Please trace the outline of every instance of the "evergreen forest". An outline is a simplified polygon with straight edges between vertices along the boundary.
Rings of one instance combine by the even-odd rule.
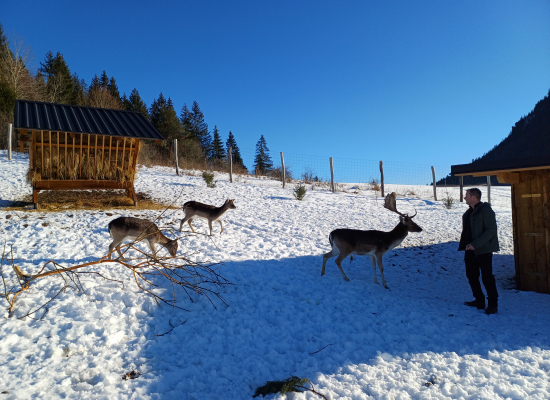
[[[173,165],[173,138],[178,140],[178,160],[182,168],[195,168],[226,169],[227,157],[231,146],[234,172],[247,173],[235,136],[230,130],[225,144],[217,127],[210,131],[204,115],[196,101],[189,107],[185,103],[178,113],[171,99],[160,92],[157,98],[148,106],[141,97],[137,88],[133,89],[130,94],[120,93],[115,77],[109,76],[105,70],[101,74],[93,76],[88,83],[71,69],[61,53],[48,52],[34,74],[30,69],[30,50],[24,47],[21,42],[10,43],[0,23],[0,126],[6,127],[8,123],[13,122],[15,99],[132,111],[141,113],[167,139],[160,144],[153,141],[144,141],[141,149],[139,162],[146,165]],[[0,131],[0,149],[7,148],[7,130],[3,128]]]

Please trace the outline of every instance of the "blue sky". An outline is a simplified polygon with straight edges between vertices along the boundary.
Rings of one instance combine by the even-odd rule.
[[[0,1],[0,20],[9,39],[20,38],[33,50],[35,70],[48,51],[62,52],[72,72],[89,81],[104,70],[116,79],[121,93],[129,94],[136,87],[148,106],[161,92],[172,99],[179,115],[182,106],[197,101],[211,130],[216,124],[224,140],[231,129],[241,149],[252,149],[263,133],[274,160],[280,152],[437,165],[464,164],[486,152],[508,135],[513,124],[547,94],[550,86],[550,3],[546,1],[241,1],[156,1]]]

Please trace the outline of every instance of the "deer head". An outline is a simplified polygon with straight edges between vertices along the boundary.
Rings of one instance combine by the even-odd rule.
[[[400,217],[400,222],[407,227],[408,232],[421,232],[422,228],[413,221],[412,220],[417,214],[416,209],[414,215],[410,216],[408,214],[404,214],[399,212],[396,207],[396,192],[392,192],[386,196],[384,206],[387,209],[398,214]]]

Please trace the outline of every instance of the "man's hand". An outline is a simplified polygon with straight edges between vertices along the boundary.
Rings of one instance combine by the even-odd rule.
[[[471,244],[467,244],[465,249],[468,250],[475,250],[475,249]]]

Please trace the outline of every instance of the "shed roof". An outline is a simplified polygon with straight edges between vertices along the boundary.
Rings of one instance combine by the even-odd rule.
[[[141,113],[129,111],[78,106],[22,100],[16,100],[14,114],[14,128],[18,129],[41,130],[81,133],[145,139],[158,140],[164,140],[164,138],[158,131]]]
[[[476,162],[468,164],[456,165],[451,165],[451,174],[459,176],[462,175],[473,175],[477,174],[494,175],[498,172],[508,172],[544,169],[550,169],[550,155],[543,157],[534,157],[499,160],[491,162],[483,162],[485,163]]]

